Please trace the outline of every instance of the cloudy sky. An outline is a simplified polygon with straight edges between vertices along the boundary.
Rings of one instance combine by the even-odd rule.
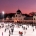
[[[34,11],[35,13],[36,11],[36,0],[0,0],[0,12],[5,11],[5,13],[14,13],[19,9],[20,9],[22,13],[29,13]]]

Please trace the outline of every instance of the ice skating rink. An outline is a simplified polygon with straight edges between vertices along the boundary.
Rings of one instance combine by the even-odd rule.
[[[33,28],[30,24],[29,27],[26,25],[22,25],[25,27],[27,27],[27,30],[24,30],[21,25],[18,29],[18,27],[19,26],[15,25],[13,35],[11,34],[10,36],[20,36],[19,33],[20,30],[21,32],[22,30],[23,34],[22,36],[36,36],[36,32],[35,25]],[[6,27],[5,26],[9,24],[5,24],[4,22],[4,27],[2,28],[0,28],[0,36],[2,36],[2,32],[3,32],[3,36],[9,36],[9,33],[10,28],[8,26],[9,30],[8,28],[5,33],[5,29]],[[34,32],[33,30],[34,27]],[[0,22],[0,24],[1,24],[1,23]],[[25,34],[25,32],[26,32],[26,33]]]

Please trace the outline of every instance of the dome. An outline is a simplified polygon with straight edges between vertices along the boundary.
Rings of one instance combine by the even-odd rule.
[[[19,10],[17,10],[17,14],[20,14],[22,12]]]

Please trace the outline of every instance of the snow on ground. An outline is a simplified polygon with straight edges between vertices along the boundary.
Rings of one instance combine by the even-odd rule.
[[[27,27],[27,30],[22,30],[24,29],[20,26],[20,28],[18,28],[15,24],[13,35],[11,34],[10,36],[20,36],[19,33],[19,31],[22,31],[23,32],[23,36],[36,36],[36,30],[34,25],[34,27],[30,26],[30,24],[28,29],[28,26],[24,25],[23,26]],[[3,36],[9,36],[9,32],[10,28],[8,31],[7,29],[6,32],[4,32],[5,28],[4,26],[4,28],[0,28],[0,36],[2,36],[2,32],[3,32]],[[33,32],[33,28],[35,29]],[[26,31],[26,35],[24,32]],[[3,25],[6,26],[6,24]]]

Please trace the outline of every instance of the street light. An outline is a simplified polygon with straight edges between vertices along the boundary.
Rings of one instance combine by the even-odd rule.
[[[3,16],[4,15],[4,11],[2,11]]]
[[[2,11],[3,20],[4,22],[4,11]]]

